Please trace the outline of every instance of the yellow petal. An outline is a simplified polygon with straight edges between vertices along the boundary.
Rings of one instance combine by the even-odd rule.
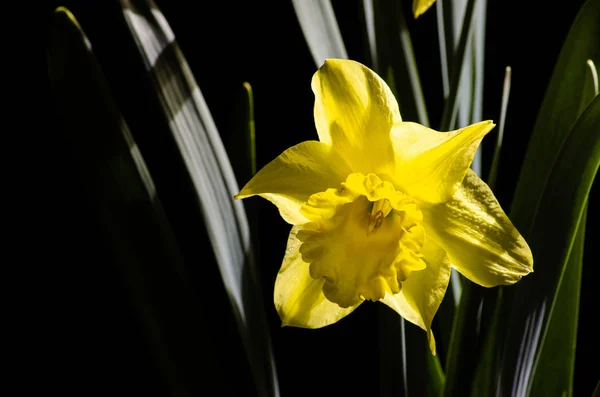
[[[255,195],[259,195],[273,202],[279,209],[282,216],[289,224],[301,224],[307,221],[299,211],[302,204],[314,193],[324,191],[330,188],[339,186],[345,179],[349,173],[349,169],[344,160],[327,145],[316,141],[307,141],[294,146],[288,149],[258,172],[234,198],[241,199]]]
[[[305,328],[320,328],[334,323],[352,312],[360,303],[348,308],[342,308],[326,299],[322,291],[324,279],[312,279],[309,273],[309,264],[303,261],[299,252],[301,242],[295,237],[300,227],[294,226],[290,233],[284,260],[275,282],[274,301],[276,308],[282,322],[282,326],[293,326]]]
[[[413,0],[413,12],[415,19],[417,18],[428,10],[435,2],[435,0]]]
[[[448,200],[453,196],[465,176],[483,136],[496,126],[490,121],[483,121],[452,132],[442,133],[415,123],[403,122],[394,127],[391,134],[396,158],[396,180],[408,194],[423,201],[431,203],[440,203]]]
[[[393,295],[387,294],[381,301],[393,309],[408,321],[427,331],[432,355],[436,354],[435,340],[431,328],[433,318],[438,309],[445,294],[449,281],[451,265],[445,251],[430,239],[426,238],[422,253],[427,266],[424,270],[412,272],[410,277],[402,283],[402,289],[400,293]]]
[[[473,282],[486,287],[513,284],[529,273],[533,271],[533,260],[530,248],[503,211],[490,189],[473,171],[469,170],[460,188],[450,201],[442,204],[421,207],[424,214],[424,225],[428,234],[447,252],[454,267]]]
[[[330,59],[314,74],[312,81],[312,87],[315,97],[314,118],[320,141],[333,146],[344,158],[351,167],[353,172],[368,173],[387,173],[394,160],[389,134],[392,126],[401,121],[398,105],[391,91],[384,81],[370,69],[355,61]]]

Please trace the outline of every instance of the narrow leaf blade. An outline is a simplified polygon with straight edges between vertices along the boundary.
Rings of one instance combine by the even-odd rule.
[[[295,12],[312,55],[317,68],[321,66],[327,58],[348,59],[348,57],[330,0],[292,0]]]
[[[208,306],[202,302],[190,287],[184,259],[140,152],[115,104],[101,69],[92,51],[91,44],[72,14],[67,9],[59,8],[54,15],[49,36],[48,53],[49,75],[58,109],[64,118],[64,131],[76,157],[75,167],[81,170],[83,184],[96,219],[96,225],[105,235],[112,262],[123,278],[129,291],[147,341],[155,358],[155,365],[159,367],[173,396],[185,396],[204,393],[208,390],[222,390],[225,394],[233,391],[225,380],[222,352],[217,350],[214,331],[203,320],[213,315]]]
[[[269,396],[280,395],[262,296],[257,279],[251,244],[248,220],[242,203],[232,198],[239,191],[232,167],[207,105],[170,27],[163,14],[153,1],[121,0],[123,14],[150,75],[152,84],[161,104],[161,110],[168,121],[169,131],[179,150],[197,198],[197,210],[203,219],[226,290],[231,304],[253,373],[254,381],[260,395]]]
[[[533,376],[547,329],[546,327],[556,301],[556,296],[577,232],[592,184],[600,163],[600,135],[597,130],[600,123],[600,97],[597,97],[580,117],[562,146],[552,170],[540,202],[528,240],[539,271],[534,277],[526,277],[516,285],[512,315],[508,326],[498,396],[509,392],[517,396],[523,396],[529,393]],[[553,231],[549,236],[548,231]]]

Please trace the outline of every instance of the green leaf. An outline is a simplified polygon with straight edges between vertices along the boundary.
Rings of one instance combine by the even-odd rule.
[[[542,397],[551,395],[566,396],[573,396],[573,382],[579,308],[579,302],[584,246],[585,223],[586,210],[582,218],[556,297],[556,302],[547,326],[548,330],[540,353],[529,396],[536,397]]]
[[[562,146],[549,176],[535,216],[533,226],[527,240],[532,250],[538,272],[521,280],[515,287],[512,314],[506,330],[507,335],[504,351],[501,382],[499,388],[500,396],[508,392],[518,396],[526,395],[530,392],[532,376],[535,372],[547,330],[546,326],[556,304],[556,297],[582,217],[591,187],[600,163],[600,95],[588,107],[578,120]],[[551,372],[544,376],[555,376]]]
[[[532,226],[536,208],[539,202],[554,161],[560,147],[577,119],[585,80],[588,72],[586,62],[589,58],[600,65],[600,24],[597,23],[600,18],[600,0],[588,0],[581,8],[571,28],[561,51],[539,112],[535,126],[531,136],[511,207],[511,219],[519,231],[526,235]]]
[[[161,109],[169,124],[169,131],[165,131],[176,143],[191,183],[197,199],[197,211],[204,220],[215,258],[233,310],[253,374],[254,381],[261,396],[279,396],[279,390],[264,306],[251,246],[248,221],[242,202],[232,199],[239,189],[228,157],[207,105],[188,65],[162,12],[152,1],[121,0],[124,17],[136,42],[149,74],[156,94],[160,99]]]
[[[465,59],[461,68],[460,85],[460,91],[457,95],[457,121],[454,125],[450,125],[449,129],[466,126],[482,120],[483,91],[485,44],[485,28],[487,5],[487,0],[478,0],[473,11],[470,34],[465,51]],[[461,27],[464,28],[465,16],[467,22],[469,17],[467,13],[468,0],[454,0],[443,6],[441,0],[437,6],[441,12],[438,18],[440,48],[442,59],[442,67],[444,86],[444,98],[448,97],[449,84],[448,65],[452,65],[455,59],[454,48],[460,48]],[[475,155],[471,168],[481,177],[481,155],[482,149],[480,146]],[[456,39],[452,42],[452,38]]]
[[[450,345],[446,365],[446,381],[444,391],[444,396],[468,396],[478,367],[484,365],[485,352],[483,348],[486,336],[495,330],[494,322],[494,315],[497,310],[498,290],[481,287],[467,280],[464,284],[461,300],[455,316]],[[488,392],[471,395],[488,395]],[[478,363],[478,365],[471,364]]]
[[[587,72],[585,62],[589,59],[597,61],[600,57],[600,26],[596,23],[600,17],[600,0],[588,0],[579,11],[562,48],[533,130],[511,208],[511,220],[529,243],[533,252],[535,273],[520,281],[516,286],[505,289],[504,302],[499,321],[505,331],[506,339],[490,342],[503,351],[502,376],[498,390],[507,393],[511,391],[525,393],[531,385],[533,370],[540,353],[539,348],[542,342],[550,312],[568,257],[561,258],[564,249],[570,248],[576,232],[570,229],[572,222],[578,222],[583,207],[571,197],[554,214],[542,213],[543,197],[550,197],[550,173],[558,179],[557,156],[568,148],[567,143],[578,144],[573,141],[577,130],[573,128],[578,116]],[[557,188],[557,195],[572,191],[579,184],[584,183],[583,170],[573,167],[563,186]],[[557,221],[561,219],[566,224],[556,229],[540,229],[538,225],[547,223],[544,216]],[[541,241],[536,241],[541,238],[533,232],[534,227],[539,234],[549,230],[557,230]],[[554,252],[554,258],[544,259],[548,252]],[[544,245],[553,249],[544,251]],[[520,345],[524,336],[529,338]],[[589,109],[584,113],[590,116]],[[580,211],[569,214],[569,211]]]
[[[248,82],[244,82],[235,99],[235,105],[233,121],[234,127],[229,139],[226,143],[226,148],[239,185],[251,179],[257,171],[256,158],[256,141],[255,134],[254,103],[252,87]],[[249,203],[246,202],[246,208]]]
[[[397,396],[412,397],[419,397],[424,396],[437,397],[441,395],[444,387],[445,377],[438,357],[431,354],[426,333],[420,328],[404,320],[393,311],[382,305],[378,305],[379,355],[380,362],[379,368],[380,396],[391,397]]]
[[[348,57],[335,16],[330,0],[292,0],[295,12],[317,68],[319,68],[327,58],[348,59]]]
[[[455,125],[460,93],[459,91],[462,87],[460,84],[467,52],[468,44],[469,44],[473,27],[473,18],[476,0],[468,0],[466,7],[458,43],[452,59],[452,64],[449,65],[449,92],[445,102],[440,127],[440,131],[449,131]]]
[[[114,102],[106,81],[91,49],[91,45],[74,16],[66,8],[57,9],[51,20],[47,53],[50,79],[58,110],[64,121],[64,132],[75,159],[73,167],[80,170],[90,206],[94,213],[96,225],[103,233],[113,261],[106,266],[114,266],[125,282],[143,330],[147,331],[145,338],[173,396],[201,395],[209,391],[218,390],[227,395],[233,392],[229,376],[225,376],[225,367],[214,338],[214,330],[207,326],[205,319],[213,315],[209,307],[191,288],[185,261],[140,152]],[[87,265],[82,257],[82,266]]]
[[[512,70],[510,66],[505,67],[505,76],[504,80],[501,104],[500,117],[498,125],[498,131],[493,154],[492,162],[489,173],[487,183],[493,191],[496,184],[500,161],[500,154],[503,140],[505,121],[510,93],[511,80]]]
[[[556,303],[547,327],[546,339],[543,343],[532,383],[530,395],[542,397],[551,394],[559,394],[563,396],[571,396],[573,392],[573,382],[577,333],[582,266],[583,262],[584,240],[587,210],[584,210],[577,234],[556,298]],[[598,95],[598,77],[594,62],[587,60],[588,71],[582,91],[579,113],[583,111],[593,98]]]
[[[395,94],[403,120],[418,122],[423,125],[429,126],[429,121],[410,35],[407,26],[402,3],[377,0],[363,0],[364,4],[366,28],[372,55],[374,70],[381,76],[385,78]],[[391,71],[392,78],[388,77]]]
[[[600,380],[599,380],[597,385],[593,393],[592,397],[600,397]]]

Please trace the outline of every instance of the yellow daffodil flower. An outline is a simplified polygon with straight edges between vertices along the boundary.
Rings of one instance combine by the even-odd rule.
[[[327,60],[311,79],[315,100],[314,115],[319,141],[307,141],[291,147],[257,173],[237,195],[238,199],[259,195],[275,203],[285,221],[292,225],[283,262],[275,283],[274,302],[283,324],[297,327],[318,328],[334,323],[350,313],[366,300],[383,302],[405,318],[428,332],[431,350],[435,355],[435,343],[431,330],[431,323],[446,291],[452,266],[473,282],[486,287],[512,284],[532,271],[533,259],[529,247],[504,213],[489,187],[469,168],[481,140],[495,125],[489,120],[451,132],[441,133],[415,123],[402,121],[397,103],[387,84],[370,69],[354,61]]]
[[[413,10],[414,18],[417,18],[428,10],[435,2],[435,0],[413,0],[413,4],[412,8]]]

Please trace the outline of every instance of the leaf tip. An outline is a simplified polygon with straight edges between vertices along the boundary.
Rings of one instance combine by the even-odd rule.
[[[59,6],[54,10],[54,14],[58,16],[65,16],[75,25],[81,30],[81,27],[79,23],[75,17],[69,9],[63,6]]]

